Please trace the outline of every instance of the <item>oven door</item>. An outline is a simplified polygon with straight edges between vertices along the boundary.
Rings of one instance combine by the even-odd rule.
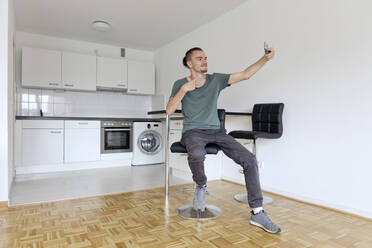
[[[102,128],[101,133],[101,153],[111,153],[128,152],[132,152],[132,129],[130,128],[125,128],[121,127],[119,128],[112,127],[108,128]]]

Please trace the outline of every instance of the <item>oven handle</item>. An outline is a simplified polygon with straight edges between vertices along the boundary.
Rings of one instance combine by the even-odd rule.
[[[104,131],[130,131],[131,129],[130,128],[126,129],[120,128],[104,128]]]

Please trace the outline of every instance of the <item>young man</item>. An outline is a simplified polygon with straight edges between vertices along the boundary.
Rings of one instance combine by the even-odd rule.
[[[262,208],[262,201],[263,199],[261,190],[257,162],[255,156],[232,137],[226,134],[226,130],[220,127],[220,123],[217,113],[217,102],[220,91],[226,87],[231,85],[248,79],[253,75],[268,61],[274,58],[275,53],[274,49],[269,48],[265,51],[265,55],[254,64],[250,66],[243,71],[230,74],[223,74],[219,73],[207,74],[207,58],[204,52],[201,48],[195,47],[187,51],[183,60],[183,65],[190,70],[190,76],[178,80],[174,83],[169,101],[166,108],[166,114],[171,115],[182,101],[182,110],[184,117],[181,143],[186,147],[188,154],[188,163],[193,175],[193,179],[197,185],[194,196],[193,208],[197,210],[205,211],[205,204],[206,184],[207,180],[204,170],[204,161],[206,153],[205,149],[205,145],[209,143],[214,143],[220,146],[223,152],[229,157],[242,166],[244,173],[248,197],[249,205],[252,209],[250,223],[260,227],[266,231],[272,233],[278,233],[282,230],[270,220]]]

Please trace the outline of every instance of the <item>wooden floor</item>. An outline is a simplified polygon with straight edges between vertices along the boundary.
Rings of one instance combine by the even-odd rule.
[[[188,220],[178,216],[176,212],[177,207],[192,202],[193,192],[180,192],[181,186],[171,187],[168,211],[165,207],[163,188],[96,197],[20,206],[0,208],[0,247],[30,247],[35,248],[54,247],[114,247],[119,248],[154,247],[193,247],[197,248],[212,247],[281,247],[285,248],[298,247],[372,247],[372,222],[364,219],[327,210],[273,195],[274,202],[264,206],[267,213],[282,229],[282,233],[273,235],[249,224],[250,215],[248,206],[232,199],[234,194],[243,192],[245,187],[224,181],[213,181],[208,184],[208,190],[207,203],[216,205],[224,212],[216,219],[205,221]]]

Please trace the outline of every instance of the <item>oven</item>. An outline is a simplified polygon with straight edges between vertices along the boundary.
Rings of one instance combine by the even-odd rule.
[[[101,123],[101,153],[107,154],[108,153],[132,152],[132,121],[102,120]]]

